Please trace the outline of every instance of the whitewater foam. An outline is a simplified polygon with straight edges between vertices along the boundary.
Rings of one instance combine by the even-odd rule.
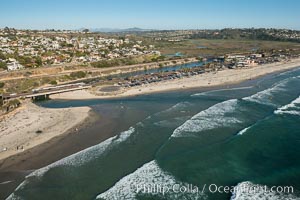
[[[297,71],[299,71],[299,68],[294,69],[290,70],[280,73],[279,75],[276,76],[279,76],[288,75]]]
[[[250,89],[254,87],[252,86],[248,86],[244,87],[232,88],[221,89],[208,91],[199,93],[192,94],[191,97],[201,96],[212,95],[213,93],[220,92],[228,91],[239,90]]]
[[[300,117],[300,111],[287,111],[277,110],[273,112],[276,114],[286,114],[295,115],[299,115]]]
[[[244,100],[257,103],[271,106],[275,107],[279,106],[277,105],[271,101],[273,97],[272,93],[280,91],[284,91],[284,88],[283,88],[279,86],[274,86],[276,87],[269,88],[265,90],[259,92],[255,94],[248,97],[244,97],[243,100]]]
[[[4,185],[15,181],[13,180],[8,180],[10,181],[5,181],[0,183],[0,185]]]
[[[26,177],[24,181],[17,187],[15,191],[16,191],[23,188],[28,182],[28,178],[33,177],[37,177],[37,178],[42,176],[48,171],[52,168],[60,166],[79,166],[84,164],[101,156],[108,151],[119,144],[127,140],[135,130],[132,126],[126,131],[125,131],[98,144],[85,149],[69,156],[64,158],[44,167],[34,171],[27,176]],[[16,199],[16,194],[15,196],[13,192],[8,199]]]
[[[265,90],[259,92],[255,94],[248,97],[244,97],[243,100],[244,100],[257,103],[274,107],[276,107],[281,106],[271,101],[277,96],[275,95],[279,93],[277,92],[285,92],[287,89],[287,87],[286,87],[290,80],[298,80],[299,77],[298,76],[296,77],[291,77],[283,80],[275,84],[271,87]]]
[[[183,124],[174,130],[172,137],[181,137],[186,136],[186,132],[200,132],[206,130],[208,130],[220,127],[227,127],[232,125],[233,124],[239,123],[243,122],[241,120],[234,117],[226,116],[226,114],[234,113],[235,112],[237,107],[238,101],[237,99],[232,99],[214,105],[205,110],[200,112],[192,117],[192,118],[188,120]]]
[[[95,199],[116,200],[122,199],[127,200],[133,200],[138,199],[138,196],[143,195],[143,190],[138,188],[145,186],[146,187],[150,187],[155,185],[163,187],[171,188],[175,185],[185,186],[188,184],[176,180],[174,176],[164,171],[158,166],[157,162],[153,160],[145,164],[132,173],[124,177],[120,180],[112,187],[106,191],[98,195]],[[152,190],[146,193],[147,197],[154,195],[160,197],[164,199],[171,199],[169,200],[178,199],[204,199],[205,195],[199,192],[197,193],[179,193],[169,192],[164,194],[157,192],[151,193]]]
[[[237,133],[237,135],[242,135],[247,132],[247,130],[251,128],[251,126],[250,126],[246,128],[245,128]]]
[[[248,181],[247,181],[239,183],[237,186],[235,186],[231,197],[230,200],[299,200],[300,198],[295,196],[291,194],[280,193],[276,192],[272,192],[270,189],[258,184],[254,184]]]
[[[162,111],[155,114],[153,115],[155,116],[163,114],[166,114],[172,112],[185,110],[187,108],[193,105],[192,103],[185,101],[184,102],[180,102],[174,105],[167,109]]]
[[[98,144],[85,149],[69,156],[51,164],[43,168],[39,169],[35,171],[29,175],[27,176],[40,176],[42,175],[51,168],[58,166],[78,166],[95,159],[96,158],[100,156],[104,153],[120,143],[128,139],[130,136],[135,130],[132,126],[127,131],[121,132],[121,133],[102,142]]]
[[[274,111],[275,114],[287,114],[296,115],[300,115],[300,109],[299,111],[300,107],[299,108],[300,100],[300,96],[294,100],[290,103],[281,107]]]

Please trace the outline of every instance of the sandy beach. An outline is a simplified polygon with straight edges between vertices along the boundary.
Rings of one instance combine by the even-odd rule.
[[[30,102],[26,102],[14,112],[8,114],[0,119],[0,161],[11,156],[27,150],[46,142],[55,137],[63,134],[67,132],[68,130],[73,129],[76,131],[77,127],[89,116],[90,107],[65,108],[61,109],[53,109],[43,108],[36,105]]]
[[[119,91],[112,94],[101,94],[95,90],[93,91],[84,90],[51,95],[51,99],[92,99],[99,99],[120,97],[124,97],[133,96],[150,93],[159,92],[182,89],[202,87],[219,86],[228,84],[232,84],[251,79],[264,75],[276,72],[283,71],[298,67],[300,66],[300,57],[287,62],[279,62],[270,64],[260,65],[252,67],[236,69],[226,69],[222,71],[211,72],[186,78],[176,79],[154,83],[149,84],[135,87],[123,89]]]

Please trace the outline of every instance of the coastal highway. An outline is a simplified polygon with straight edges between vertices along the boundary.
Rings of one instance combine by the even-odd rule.
[[[56,86],[47,87],[39,89],[32,90],[31,92],[21,93],[19,93],[3,94],[3,99],[5,100],[9,99],[24,98],[31,98],[39,96],[43,96],[48,95],[60,93],[72,91],[86,89],[92,87],[89,85],[81,83],[76,83],[78,84],[72,84]]]

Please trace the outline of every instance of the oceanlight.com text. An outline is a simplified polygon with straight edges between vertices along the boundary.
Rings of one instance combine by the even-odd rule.
[[[294,193],[294,189],[293,186],[277,186],[255,185],[251,185],[245,184],[238,187],[234,186],[225,186],[214,184],[205,184],[201,187],[196,186],[192,184],[175,184],[171,185],[155,184],[140,184],[142,185],[137,185],[133,188],[136,193],[149,194],[159,194],[164,195],[170,193],[188,193],[192,194],[201,193],[223,193],[227,194],[238,193],[252,194],[261,193]]]

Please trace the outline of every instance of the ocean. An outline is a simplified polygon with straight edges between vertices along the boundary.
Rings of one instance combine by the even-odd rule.
[[[128,200],[135,199],[141,200],[148,199],[243,199],[300,199],[300,68],[289,71],[268,75],[256,80],[251,80],[238,84],[216,88],[198,89],[151,94],[134,97],[110,100],[85,100],[81,101],[51,100],[40,103],[41,106],[53,108],[64,107],[89,106],[100,116],[99,120],[83,131],[92,131],[94,135],[102,135],[108,130],[96,127],[107,116],[110,120],[112,136],[99,143],[95,139],[92,146],[35,171],[29,174],[8,199],[28,199],[32,200],[69,199],[75,200],[104,199]],[[294,189],[292,193],[279,193],[275,191],[251,193],[243,190],[237,190],[243,186],[251,187],[265,186],[268,190],[274,186],[281,187],[290,186]],[[227,186],[235,191],[224,191]]]

